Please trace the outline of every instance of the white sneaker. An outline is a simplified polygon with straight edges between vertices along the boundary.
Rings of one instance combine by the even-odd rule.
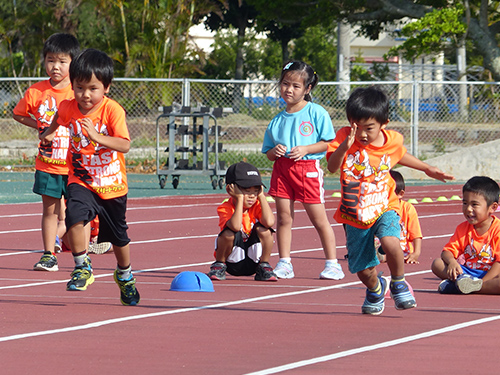
[[[483,280],[466,274],[462,274],[457,278],[456,283],[456,287],[464,294],[468,294],[479,291],[482,288]]]
[[[101,254],[103,254],[107,252],[112,249],[112,244],[109,242],[104,242],[100,243],[94,242],[93,243],[89,243],[88,253]]]
[[[275,275],[279,278],[285,279],[289,279],[294,278],[294,273],[292,263],[290,263],[280,260],[277,264],[274,270]]]
[[[320,273],[320,279],[324,279],[339,280],[344,279],[345,275],[340,264],[338,263],[334,263],[334,264],[326,266],[324,270]]]

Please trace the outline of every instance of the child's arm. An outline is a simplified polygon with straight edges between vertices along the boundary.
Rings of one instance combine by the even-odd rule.
[[[463,271],[460,265],[451,252],[449,251],[444,250],[441,254],[441,258],[443,261],[447,266],[447,274],[449,279],[453,281],[456,280],[457,277],[463,273]]]
[[[31,117],[30,116],[26,116],[16,115],[14,114],[12,118],[22,124],[31,128],[37,129],[38,128],[37,121]]]
[[[357,124],[352,122],[351,127],[351,132],[346,138],[339,146],[330,156],[328,160],[328,169],[332,174],[339,170],[344,160],[345,156],[347,152],[353,144],[355,140],[355,135],[357,128]]]
[[[320,141],[311,145],[303,146],[296,146],[292,148],[289,154],[289,159],[296,161],[301,160],[305,155],[309,154],[313,154],[325,152],[327,149],[328,141]]]
[[[446,180],[454,180],[455,178],[451,175],[442,172],[439,168],[431,166],[408,153],[406,153],[399,162],[399,164],[415,169],[422,171],[428,176],[435,179],[439,180],[446,183]]]
[[[130,149],[130,141],[127,139],[99,134],[96,130],[90,118],[82,118],[81,121],[82,128],[86,130],[89,138],[93,141],[107,148],[123,153],[127,153]]]
[[[261,186],[261,190],[258,196],[258,199],[260,203],[261,207],[261,217],[259,221],[263,226],[267,228],[271,228],[275,223],[275,218],[271,208],[267,200],[262,187]]]
[[[286,153],[286,146],[279,144],[274,147],[266,152],[266,155],[270,161],[274,161],[280,157],[284,156]]]
[[[236,184],[229,184],[226,186],[226,190],[233,200],[235,206],[235,210],[232,216],[226,223],[227,227],[234,232],[240,231],[242,227],[243,217],[243,204],[244,198],[243,194],[239,188]]]
[[[44,130],[40,135],[39,133],[39,140],[40,138],[42,144],[47,144],[51,143],[54,138],[55,134],[56,131],[59,126],[58,122],[57,124],[58,118],[58,114],[57,112],[54,116],[50,126]]]
[[[419,264],[419,263],[418,259],[421,253],[421,249],[422,239],[420,236],[419,238],[415,238],[412,242],[414,251],[411,253],[406,257],[405,258],[405,262],[411,264]]]

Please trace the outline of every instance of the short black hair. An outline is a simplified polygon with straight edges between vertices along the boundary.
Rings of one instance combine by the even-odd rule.
[[[379,89],[372,86],[371,87],[361,88],[354,90],[348,99],[346,105],[346,113],[348,120],[356,122],[362,120],[373,118],[381,124],[387,123],[389,119],[389,101],[387,95]]]
[[[280,78],[277,84],[281,84],[285,76],[289,73],[296,73],[300,75],[304,78],[304,87],[307,89],[310,85],[310,92],[304,96],[304,100],[308,101],[312,101],[311,93],[319,81],[319,77],[312,67],[306,63],[302,61],[290,61],[284,65],[282,69]]]
[[[68,54],[73,61],[77,57],[80,51],[80,46],[78,41],[76,37],[70,34],[64,33],[55,33],[50,36],[46,41],[43,48],[43,54],[44,60],[48,53],[61,53]]]
[[[475,176],[468,180],[462,188],[462,193],[469,192],[475,193],[484,197],[487,203],[488,207],[495,203],[499,203],[500,188],[497,182],[489,177],[485,176]]]
[[[397,171],[393,170],[390,170],[390,174],[396,184],[395,190],[396,194],[399,194],[400,192],[405,190],[405,182],[403,177],[401,173]]]
[[[109,87],[112,81],[114,73],[113,60],[105,53],[96,49],[86,49],[73,60],[70,65],[70,79],[73,84],[74,80],[85,82],[89,82],[92,78],[93,74],[98,80],[102,82],[105,88]]]

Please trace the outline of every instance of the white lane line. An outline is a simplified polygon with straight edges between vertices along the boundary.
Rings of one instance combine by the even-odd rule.
[[[379,349],[387,348],[393,346],[439,335],[482,324],[491,322],[496,320],[500,320],[500,315],[484,318],[483,318],[433,330],[380,343],[357,348],[341,352],[328,355],[295,362],[284,365],[245,374],[246,375],[265,375],[274,374],[285,371],[299,368],[337,359],[359,354]]]

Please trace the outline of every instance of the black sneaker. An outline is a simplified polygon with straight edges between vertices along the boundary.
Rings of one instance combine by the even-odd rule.
[[[260,262],[262,263],[259,263],[256,270],[255,279],[257,281],[278,281],[277,277],[269,263],[265,262]]]
[[[211,265],[209,273],[207,273],[207,276],[212,280],[217,280],[221,281],[226,279],[226,271],[227,267],[224,263],[216,261]]]
[[[67,291],[75,291],[79,290],[81,291],[86,290],[88,286],[92,284],[94,281],[93,271],[91,265],[90,258],[87,257],[87,259],[82,266],[76,266],[71,274],[71,280],[67,284]]]
[[[58,264],[56,256],[51,253],[51,252],[48,251],[43,254],[41,258],[33,267],[34,270],[41,271],[58,271]]]
[[[138,304],[140,300],[140,295],[135,285],[137,280],[133,277],[128,280],[123,280],[119,278],[117,274],[117,270],[115,270],[114,275],[114,279],[120,289],[120,299],[122,304],[126,306],[134,306]]]

